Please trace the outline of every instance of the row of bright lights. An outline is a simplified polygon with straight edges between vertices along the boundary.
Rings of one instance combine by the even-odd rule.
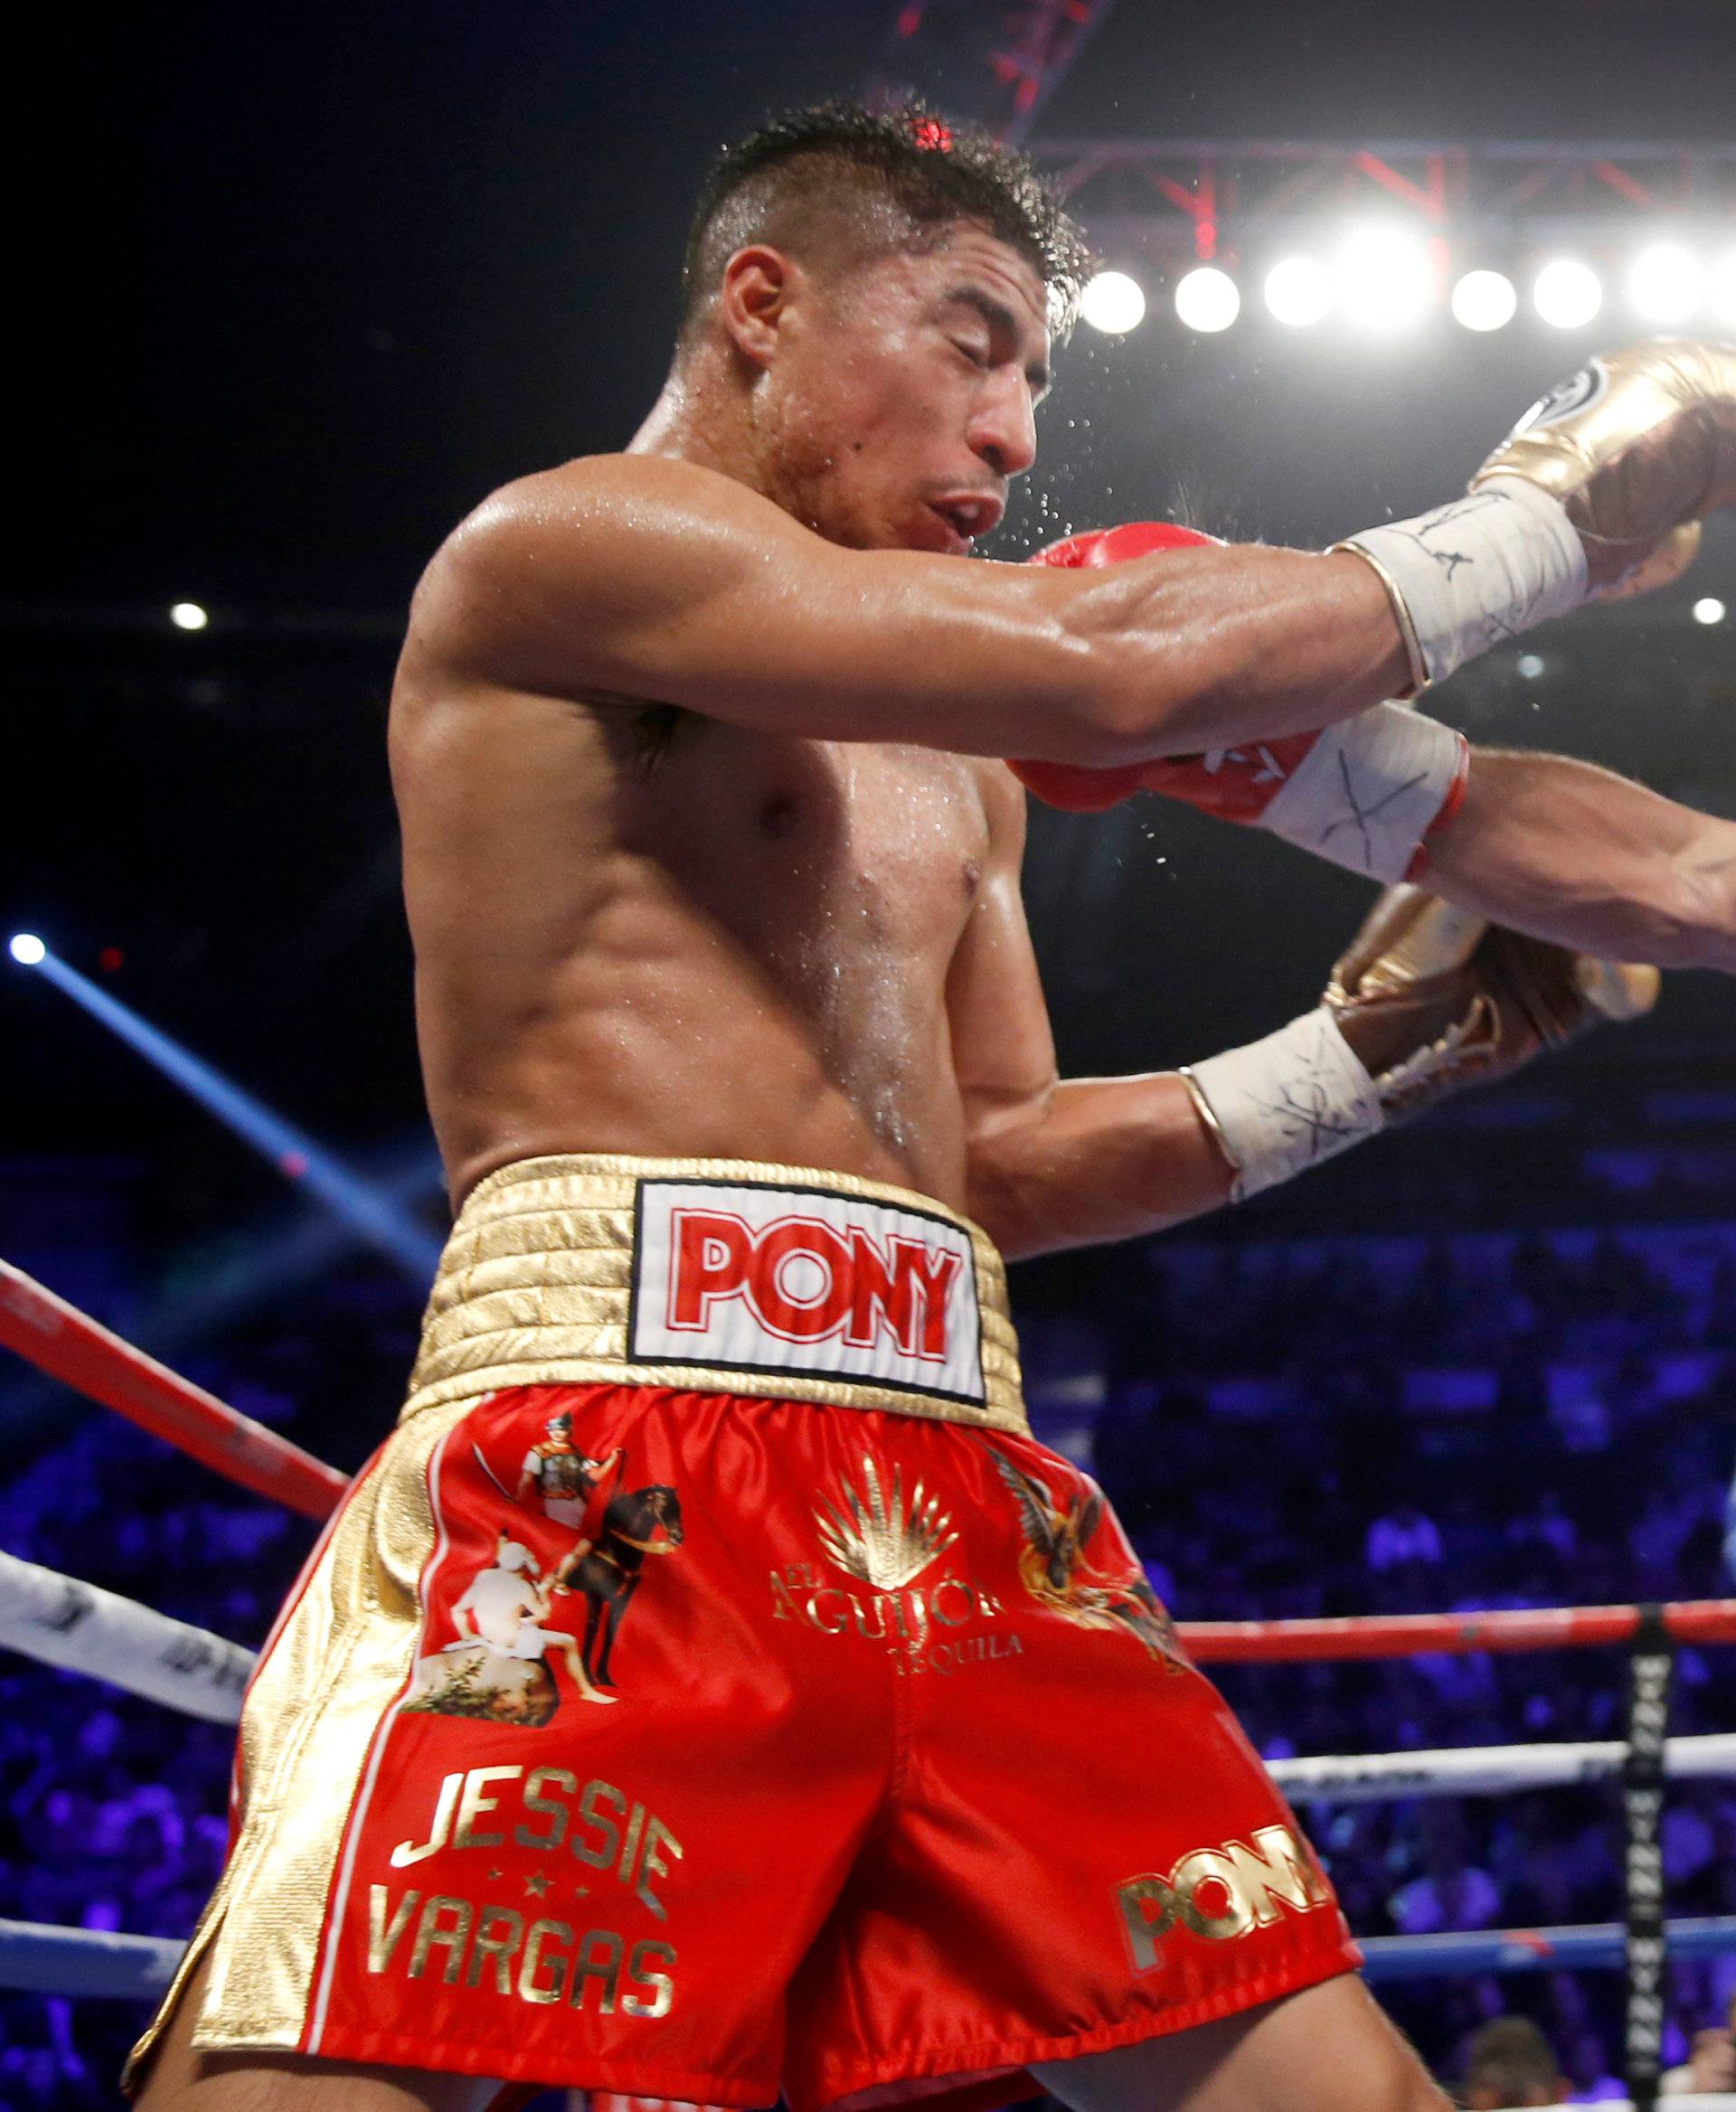
[[[1435,302],[1436,270],[1428,245],[1405,234],[1376,230],[1349,237],[1330,263],[1302,254],[1280,259],[1267,271],[1261,288],[1267,309],[1278,322],[1298,328],[1315,325],[1335,314],[1365,331],[1394,331],[1420,320]],[[1707,320],[1736,329],[1736,249],[1710,267],[1682,244],[1656,244],[1637,255],[1625,282],[1628,303],[1640,321],[1654,327],[1679,327]],[[1598,273],[1581,260],[1564,257],[1543,265],[1530,281],[1531,304],[1541,321],[1561,329],[1582,329],[1603,309],[1606,289]],[[1233,325],[1242,310],[1242,291],[1228,271],[1207,264],[1185,273],[1173,290],[1175,311],[1184,326],[1200,333],[1219,333]],[[1478,269],[1463,273],[1451,287],[1449,310],[1462,326],[1479,333],[1498,330],[1514,319],[1520,306],[1520,288],[1502,271]],[[1104,271],[1087,283],[1080,310],[1086,322],[1103,333],[1121,335],[1137,326],[1146,312],[1146,294],[1137,280],[1121,271]]]

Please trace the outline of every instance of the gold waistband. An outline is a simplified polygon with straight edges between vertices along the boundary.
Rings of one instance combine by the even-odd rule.
[[[514,1163],[485,1178],[467,1199],[446,1246],[429,1305],[403,1417],[455,1400],[522,1385],[611,1382],[796,1399],[828,1405],[882,1410],[1006,1430],[1025,1431],[1016,1340],[1007,1309],[1005,1268],[997,1250],[981,1230],[920,1193],[839,1174],[738,1160],[665,1160],[599,1155],[542,1157]],[[752,1183],[824,1193],[940,1218],[969,1237],[981,1325],[982,1402],[855,1379],[635,1361],[630,1353],[628,1329],[638,1191],[641,1182],[674,1180]]]

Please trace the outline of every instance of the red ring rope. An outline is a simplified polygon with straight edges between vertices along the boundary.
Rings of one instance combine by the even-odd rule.
[[[1191,1655],[1202,1662],[1306,1662],[1400,1656],[1420,1652],[1460,1655],[1479,1651],[1513,1652],[1622,1643],[1632,1637],[1639,1617],[1637,1608],[1619,1606],[1263,1621],[1177,1623],[1177,1635]],[[1666,1630],[1679,1643],[1736,1642],[1736,1599],[1677,1602],[1660,1608]]]
[[[312,1518],[325,1519],[348,1487],[345,1476],[290,1442],[264,1428],[131,1345],[10,1264],[0,1261],[0,1344],[12,1349],[40,1370],[124,1416],[232,1481]]]

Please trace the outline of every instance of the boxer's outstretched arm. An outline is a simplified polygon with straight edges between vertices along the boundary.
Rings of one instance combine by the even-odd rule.
[[[1448,900],[1509,927],[1608,959],[1736,971],[1736,825],[1699,813],[1596,766],[1548,754],[1474,750],[1463,806],[1453,823],[1432,840],[1427,885]]]
[[[1068,572],[899,550],[851,551],[834,545],[732,478],[692,464],[646,456],[586,458],[506,487],[460,527],[429,568],[413,606],[406,663],[449,695],[514,690],[568,700],[607,694],[671,703],[755,730],[826,739],[908,741],[960,752],[1106,765],[1318,728],[1398,693],[1409,678],[1407,652],[1387,589],[1361,557],[1244,545],[1180,551],[1102,570]]]

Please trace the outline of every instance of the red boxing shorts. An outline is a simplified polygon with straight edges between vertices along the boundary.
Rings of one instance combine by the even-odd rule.
[[[448,1246],[404,1418],[333,1520],[270,1638],[243,1711],[230,1862],[182,1969],[210,1960],[194,2044],[213,2051],[262,2049],[729,2107],[932,2101],[985,2107],[1032,2092],[1024,2069],[1191,2027],[1354,1969],[1358,1957],[1315,1855],[1214,1689],[1188,1664],[1100,1492],[1025,1429],[1000,1263],[980,1232],[920,1197],[835,1176],[740,1164],[559,1159],[506,1168],[472,1196]]]

